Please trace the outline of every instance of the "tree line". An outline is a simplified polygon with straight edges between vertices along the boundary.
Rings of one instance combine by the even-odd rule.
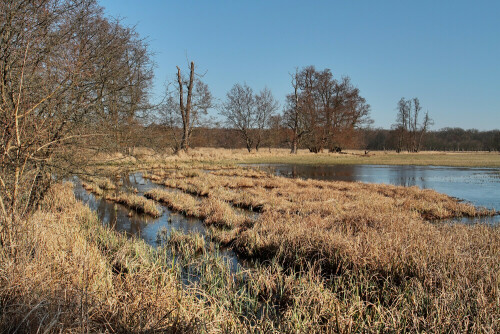
[[[440,130],[427,131],[420,144],[420,150],[443,151],[500,151],[500,130],[480,131],[476,129],[448,128],[438,129]],[[362,136],[362,148],[370,150],[398,150],[400,147],[400,134],[398,129],[364,129],[360,135]]]
[[[296,153],[300,147],[315,153],[327,151],[332,152],[340,152],[345,148],[371,150],[394,150],[398,152],[417,152],[421,150],[482,151],[500,150],[500,136],[497,130],[490,131],[466,130],[458,128],[447,128],[435,131],[430,131],[433,121],[427,110],[424,114],[419,98],[401,98],[397,103],[395,122],[390,129],[371,129],[370,106],[360,94],[360,90],[354,86],[348,76],[335,78],[330,69],[319,70],[312,66],[306,66],[290,74],[290,82],[291,92],[286,96],[285,105],[280,107],[269,88],[265,87],[257,94],[245,83],[237,83],[228,91],[224,100],[217,105],[213,100],[207,85],[199,79],[180,80],[180,69],[178,68],[178,84],[175,90],[169,91],[167,101],[160,109],[159,116],[150,124],[148,132],[157,134],[138,145],[154,147],[160,151],[169,146],[176,152],[182,149],[186,150],[191,146],[204,146],[234,148],[246,148],[249,152],[254,149],[258,151],[261,147],[289,148],[291,153]],[[187,126],[184,113],[183,98],[191,99],[200,101],[192,106],[192,122]],[[223,119],[222,123],[215,122],[203,117],[210,108],[215,108]],[[191,95],[188,90],[193,84],[200,89]],[[195,77],[193,61],[190,67],[190,78]],[[183,97],[183,84],[188,93]]]
[[[265,87],[257,93],[245,83],[236,83],[228,92],[224,100],[216,106],[208,88],[194,72],[194,62],[190,62],[189,78],[182,78],[180,67],[177,67],[177,82],[172,89],[167,92],[166,102],[161,105],[153,122],[157,129],[162,128],[170,139],[170,145],[175,152],[189,149],[193,129],[198,128],[216,127],[205,118],[209,109],[215,107],[223,120],[223,125],[234,132],[249,152],[254,148],[257,152],[263,144],[273,141],[273,145],[281,145],[283,140],[287,142],[292,153],[297,153],[298,147],[307,147],[311,152],[338,151],[351,143],[354,132],[372,122],[369,116],[370,106],[360,94],[359,89],[352,84],[349,77],[335,78],[330,69],[317,70],[314,66],[307,66],[290,75],[292,92],[286,96],[286,102],[281,113],[279,113],[280,106],[269,88]],[[274,133],[274,139],[266,138],[270,133]]]

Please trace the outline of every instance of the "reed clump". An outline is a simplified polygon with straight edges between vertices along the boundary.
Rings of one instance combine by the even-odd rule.
[[[144,194],[145,197],[159,202],[165,205],[171,209],[175,211],[183,213],[188,216],[198,216],[198,200],[194,197],[188,194],[177,192],[172,192],[156,188],[149,191]]]
[[[86,190],[98,196],[104,197],[106,200],[114,202],[125,206],[139,213],[143,213],[151,216],[155,218],[161,216],[162,212],[157,206],[155,202],[144,197],[139,195],[130,193],[122,192],[118,192],[106,191],[106,189],[101,188],[97,183],[89,182],[82,182],[82,187]],[[134,192],[138,192],[135,188]]]
[[[191,232],[187,234],[172,228],[169,232],[165,227],[158,232],[157,241],[163,245],[169,247],[174,251],[178,253],[182,253],[184,257],[188,257],[205,252],[205,247],[206,245],[204,237],[197,233]]]
[[[494,210],[476,207],[432,190],[386,185],[287,179],[268,175],[256,178],[243,169],[236,168],[213,172],[208,176],[189,178],[191,187],[204,188],[208,199],[260,211],[258,218],[250,225],[214,226],[208,230],[214,239],[230,245],[242,256],[262,260],[277,261],[286,268],[295,269],[315,266],[322,277],[331,277],[326,285],[347,308],[354,307],[369,313],[375,322],[368,321],[365,314],[348,328],[362,328],[369,323],[372,329],[426,331],[431,330],[480,330],[481,326],[491,331],[499,328],[500,240],[499,228],[481,225],[468,226],[433,223],[434,220],[465,216],[474,217],[497,214]],[[186,191],[187,185],[174,179],[169,180],[171,187]],[[357,305],[345,291],[356,294],[361,299]],[[337,319],[349,319],[336,313]],[[402,328],[396,321],[405,322]]]
[[[139,213],[143,213],[151,216],[155,218],[161,216],[162,212],[157,206],[155,202],[144,197],[135,194],[120,192],[116,194],[106,194],[105,199],[113,202],[121,204]]]
[[[98,196],[103,196],[104,192],[104,190],[97,185],[97,184],[89,182],[82,182],[82,187],[86,190]]]

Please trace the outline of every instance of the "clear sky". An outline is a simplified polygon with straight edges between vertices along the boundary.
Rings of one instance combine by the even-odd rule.
[[[194,61],[200,73],[206,72],[204,79],[216,98],[223,99],[233,84],[246,82],[255,92],[267,86],[281,103],[291,90],[289,73],[297,67],[314,65],[319,69],[330,68],[335,76],[349,75],[372,108],[371,114],[375,127],[389,128],[395,119],[397,101],[402,97],[418,97],[424,110],[428,110],[435,123],[433,129],[448,127],[474,128],[482,130],[500,129],[500,0],[487,1],[401,0],[394,1],[374,0],[314,1],[223,1],[99,0],[108,16],[122,18],[125,24],[134,25],[141,36],[147,37],[157,65],[154,92],[157,97],[162,93],[166,81],[174,79],[177,64],[187,71],[187,58]]]

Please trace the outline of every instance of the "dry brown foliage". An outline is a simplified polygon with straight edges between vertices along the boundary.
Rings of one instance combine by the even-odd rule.
[[[391,313],[397,318],[418,317],[411,320],[419,328],[442,328],[443,322],[457,323],[455,328],[480,330],[480,323],[489,331],[499,327],[500,237],[499,228],[482,225],[444,224],[434,220],[465,216],[472,217],[495,214],[495,211],[478,208],[432,190],[386,185],[289,179],[267,175],[257,175],[245,169],[237,168],[186,178],[174,173],[164,172],[162,176],[153,178],[156,182],[196,195],[207,197],[211,202],[201,202],[209,208],[212,203],[221,203],[248,208],[262,212],[256,221],[249,224],[232,224],[228,214],[220,215],[225,230],[214,228],[210,230],[215,239],[231,245],[241,255],[252,258],[276,260],[290,268],[304,268],[311,265],[320,266],[323,274],[350,280],[356,285],[363,280],[374,289],[374,295],[366,299]],[[437,327],[431,327],[430,322],[435,322]],[[223,212],[235,209],[227,207]],[[211,217],[204,217],[210,223]]]

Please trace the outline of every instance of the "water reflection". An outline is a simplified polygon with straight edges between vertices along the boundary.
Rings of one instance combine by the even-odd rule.
[[[159,230],[166,230],[166,238],[174,230],[180,231],[186,234],[190,232],[206,235],[206,231],[202,221],[196,218],[190,217],[171,211],[167,208],[163,207],[163,214],[157,218],[153,218],[147,215],[140,214],[123,206],[93,195],[85,190],[82,186],[80,181],[75,177],[73,180],[75,197],[85,203],[95,212],[102,223],[128,235],[141,238],[149,244],[153,246],[158,246],[162,243],[157,238]],[[122,184],[117,191],[136,191],[138,195],[142,195],[149,190],[153,188],[163,188],[163,190],[175,192],[179,190],[166,188],[151,182],[150,180],[143,178],[142,173],[123,174],[120,179],[115,181]],[[221,256],[231,272],[236,272],[242,266],[235,252],[229,249],[220,249],[215,252]],[[187,275],[185,279],[189,281],[196,281],[198,278],[188,278],[191,274]]]
[[[85,203],[95,212],[102,223],[128,235],[140,237],[153,246],[156,242],[156,236],[161,227],[166,227],[169,231],[174,228],[185,233],[192,231],[196,233],[205,234],[205,229],[201,221],[195,218],[189,218],[171,211],[167,207],[163,207],[163,214],[157,218],[153,218],[147,215],[137,213],[119,204],[111,202],[87,192],[81,185],[81,183],[75,178],[75,184],[74,191],[77,198]],[[136,189],[139,195],[143,195],[146,191],[159,186],[154,184],[149,180],[143,178],[141,172],[128,175],[124,175],[121,180],[122,184],[119,190],[132,189]]]
[[[471,203],[476,206],[483,207],[500,211],[500,169],[486,168],[469,168],[426,166],[398,166],[376,165],[324,165],[320,166],[285,164],[260,164],[258,165],[246,165],[260,168],[281,176],[297,178],[327,180],[348,181],[352,182],[357,181],[371,183],[381,183],[405,186],[417,186],[424,189],[431,189]],[[500,223],[500,215],[483,220],[487,223]]]

